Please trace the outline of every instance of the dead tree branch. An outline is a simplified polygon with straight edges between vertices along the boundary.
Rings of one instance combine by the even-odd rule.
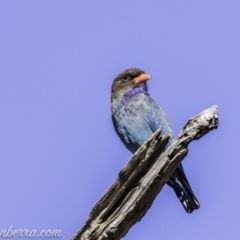
[[[99,202],[93,208],[88,219],[85,224],[71,240],[103,240],[112,239],[117,240],[125,236],[129,229],[143,217],[164,185],[167,181],[172,173],[187,154],[188,150],[188,145],[191,141],[199,139],[210,131],[218,127],[218,117],[217,106],[213,106],[190,119],[184,127],[178,137],[170,147],[165,150],[165,147],[171,136],[167,134],[160,138],[161,129],[158,129],[141,147],[133,156],[125,168],[120,171],[119,175],[112,186],[108,190]]]

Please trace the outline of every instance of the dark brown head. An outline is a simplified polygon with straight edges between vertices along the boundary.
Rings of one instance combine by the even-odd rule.
[[[112,84],[112,98],[117,94],[122,93],[124,94],[125,92],[130,91],[134,89],[139,87],[144,86],[147,91],[146,82],[147,81],[151,79],[150,75],[146,74],[143,70],[136,68],[130,68],[119,74],[114,80]]]

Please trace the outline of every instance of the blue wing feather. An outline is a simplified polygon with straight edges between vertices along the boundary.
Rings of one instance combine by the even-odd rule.
[[[144,93],[140,93],[133,96],[128,101],[121,104],[115,109],[112,118],[115,129],[120,138],[126,147],[133,153],[159,128],[162,128],[161,136],[169,132],[173,137],[174,136],[172,128],[165,114],[162,110],[156,103],[149,95]],[[199,208],[199,203],[194,195],[185,175],[182,164],[180,164],[170,177],[168,183],[174,190],[187,212],[191,212],[195,209]],[[168,144],[167,147],[171,145],[174,140],[175,139],[171,139]]]

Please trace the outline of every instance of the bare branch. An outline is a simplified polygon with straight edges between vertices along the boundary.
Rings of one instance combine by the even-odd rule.
[[[102,240],[113,239],[117,240],[125,236],[129,229],[143,217],[164,185],[168,180],[172,173],[187,154],[188,150],[188,145],[191,141],[199,139],[210,131],[218,127],[218,117],[217,106],[213,106],[194,117],[189,120],[182,130],[179,136],[170,147],[165,150],[165,147],[171,137],[168,133],[160,138],[161,129],[158,129],[141,147],[133,156],[125,168],[120,171],[119,175],[112,186],[108,190],[99,202],[93,208],[88,219],[85,224],[71,240]]]

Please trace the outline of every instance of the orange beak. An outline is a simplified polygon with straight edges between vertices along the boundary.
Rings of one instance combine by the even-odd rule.
[[[151,79],[150,75],[145,73],[144,73],[139,76],[133,79],[132,81],[136,83],[139,82],[145,82]]]

